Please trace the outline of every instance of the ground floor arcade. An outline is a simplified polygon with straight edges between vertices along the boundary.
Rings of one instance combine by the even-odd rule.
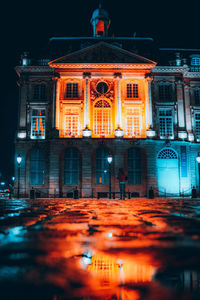
[[[107,139],[85,139],[57,139],[49,141],[21,141],[16,143],[16,155],[20,154],[22,158],[20,169],[16,163],[16,176],[15,191],[20,187],[20,195],[25,197],[29,195],[32,188],[40,192],[42,197],[65,197],[71,193],[74,189],[78,189],[79,197],[97,197],[98,192],[108,192],[109,188],[110,176],[112,192],[119,192],[119,186],[117,176],[119,168],[123,168],[127,176],[126,191],[131,193],[135,193],[143,197],[147,195],[151,186],[157,196],[170,196],[191,195],[191,191],[192,187],[200,189],[199,183],[200,179],[199,172],[200,169],[197,157],[199,156],[199,145],[194,143],[178,141],[173,141],[169,142],[157,140]],[[110,167],[107,161],[108,155],[111,155],[113,159]]]

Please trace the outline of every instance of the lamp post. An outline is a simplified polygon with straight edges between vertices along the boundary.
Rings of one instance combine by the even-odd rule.
[[[18,171],[18,183],[17,196],[18,200],[19,199],[20,191],[20,170],[22,159],[21,155],[19,153],[17,156]]]
[[[111,199],[111,164],[113,160],[112,154],[111,156],[110,154],[107,158],[107,160],[109,167],[109,199]]]

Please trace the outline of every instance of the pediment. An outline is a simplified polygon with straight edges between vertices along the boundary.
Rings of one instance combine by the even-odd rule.
[[[156,65],[156,62],[153,61],[141,56],[129,51],[122,49],[118,47],[105,42],[99,42],[99,43],[66,55],[62,57],[58,58],[54,60],[48,64],[52,66],[62,64],[135,64]]]

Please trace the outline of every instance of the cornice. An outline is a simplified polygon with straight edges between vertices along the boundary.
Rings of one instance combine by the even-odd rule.
[[[38,72],[42,72],[46,73],[48,72],[53,73],[55,72],[54,69],[49,66],[16,66],[15,69],[17,73],[24,73],[33,72],[34,73]]]
[[[200,76],[200,72],[190,72],[188,71],[186,72],[182,75],[186,78],[198,78],[199,80]]]
[[[156,66],[152,71],[152,73],[184,73],[188,71],[189,69],[188,67],[180,66]]]
[[[53,68],[62,69],[136,69],[140,70],[145,69],[145,70],[154,68],[155,66],[155,64],[133,64],[119,63],[115,64],[109,63],[104,64],[100,63],[86,63],[88,64],[82,63],[73,63],[75,64],[69,63],[49,63],[49,66]]]

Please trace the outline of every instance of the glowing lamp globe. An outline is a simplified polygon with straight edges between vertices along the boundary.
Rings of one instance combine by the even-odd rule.
[[[196,156],[196,160],[199,164],[200,162],[200,156],[198,156],[197,158]]]
[[[83,137],[89,137],[87,138],[91,137],[92,132],[91,131],[88,127],[87,125],[86,128],[82,131]]]
[[[111,164],[113,160],[113,158],[110,154],[107,158],[108,163]]]
[[[18,155],[17,157],[17,161],[18,165],[20,165],[22,160],[22,159],[21,155]]]

